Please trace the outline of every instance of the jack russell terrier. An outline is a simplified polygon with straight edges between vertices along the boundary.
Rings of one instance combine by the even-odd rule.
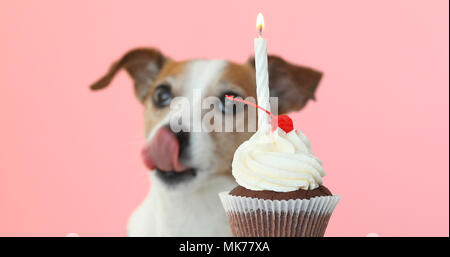
[[[108,72],[91,86],[92,90],[102,89],[108,86],[114,77],[123,67],[134,81],[135,96],[145,107],[145,133],[147,141],[143,151],[143,159],[150,171],[151,189],[145,200],[134,212],[129,220],[128,236],[231,236],[231,230],[225,213],[218,196],[219,192],[230,190],[237,185],[231,174],[232,158],[237,147],[251,136],[253,132],[173,132],[169,127],[170,115],[169,105],[176,96],[183,96],[193,102],[193,90],[200,90],[202,98],[212,96],[219,97],[221,106],[220,115],[245,115],[248,109],[240,113],[226,106],[225,95],[231,95],[237,97],[256,97],[254,58],[250,58],[247,63],[239,64],[223,60],[200,60],[174,61],[155,49],[149,48],[132,49],[110,67]],[[278,98],[278,114],[301,110],[310,99],[314,99],[314,94],[323,74],[312,69],[292,64],[277,56],[268,56],[270,95]]]

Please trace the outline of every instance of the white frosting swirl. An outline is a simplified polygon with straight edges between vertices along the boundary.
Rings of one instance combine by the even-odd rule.
[[[299,189],[310,190],[317,188],[322,182],[322,178],[325,174],[322,167],[322,163],[313,153],[309,141],[302,132],[294,130],[286,134],[282,129],[278,128],[273,132],[266,132],[259,130],[247,141],[240,145],[236,151],[234,157],[232,164],[232,173],[238,184],[250,190],[267,190],[279,192],[285,192],[294,191]]]

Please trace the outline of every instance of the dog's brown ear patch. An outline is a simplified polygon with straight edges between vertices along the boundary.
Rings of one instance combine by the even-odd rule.
[[[315,92],[322,77],[322,73],[313,69],[292,64],[276,56],[268,56],[269,83],[270,93],[270,97],[278,97],[278,113],[281,114],[302,109],[309,100],[315,100]],[[255,68],[254,57],[251,57],[247,62]]]
[[[103,89],[108,86],[116,74],[117,74],[123,67],[134,80],[135,93],[138,99],[143,102],[149,91],[151,84],[160,72],[166,61],[166,58],[158,50],[150,48],[138,48],[140,49],[135,49],[128,52],[110,67],[109,71],[101,78],[89,87],[93,90]]]

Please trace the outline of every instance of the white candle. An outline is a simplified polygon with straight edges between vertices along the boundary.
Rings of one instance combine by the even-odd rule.
[[[263,108],[270,112],[270,108],[269,97],[270,97],[269,90],[268,66],[267,51],[267,39],[262,38],[261,34],[264,27],[264,19],[261,13],[258,13],[257,20],[257,24],[256,24],[259,34],[258,38],[254,38],[255,64],[256,75],[256,79],[257,97],[258,105]],[[262,110],[258,109],[258,129],[266,129],[269,125],[269,115]]]

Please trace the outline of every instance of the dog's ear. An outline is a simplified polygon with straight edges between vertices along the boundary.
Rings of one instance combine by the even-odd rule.
[[[152,83],[159,73],[167,60],[158,50],[150,48],[138,48],[140,49],[135,49],[128,52],[110,67],[109,71],[101,78],[89,87],[93,90],[103,89],[108,86],[116,74],[123,68],[127,71],[134,81],[135,93],[137,98],[142,102],[144,101],[148,93]]]
[[[269,86],[271,97],[278,97],[278,113],[281,114],[299,110],[303,108],[309,100],[315,100],[315,92],[322,77],[322,73],[313,69],[292,64],[276,56],[268,56]],[[248,64],[255,67],[255,63],[254,56],[248,59]]]

